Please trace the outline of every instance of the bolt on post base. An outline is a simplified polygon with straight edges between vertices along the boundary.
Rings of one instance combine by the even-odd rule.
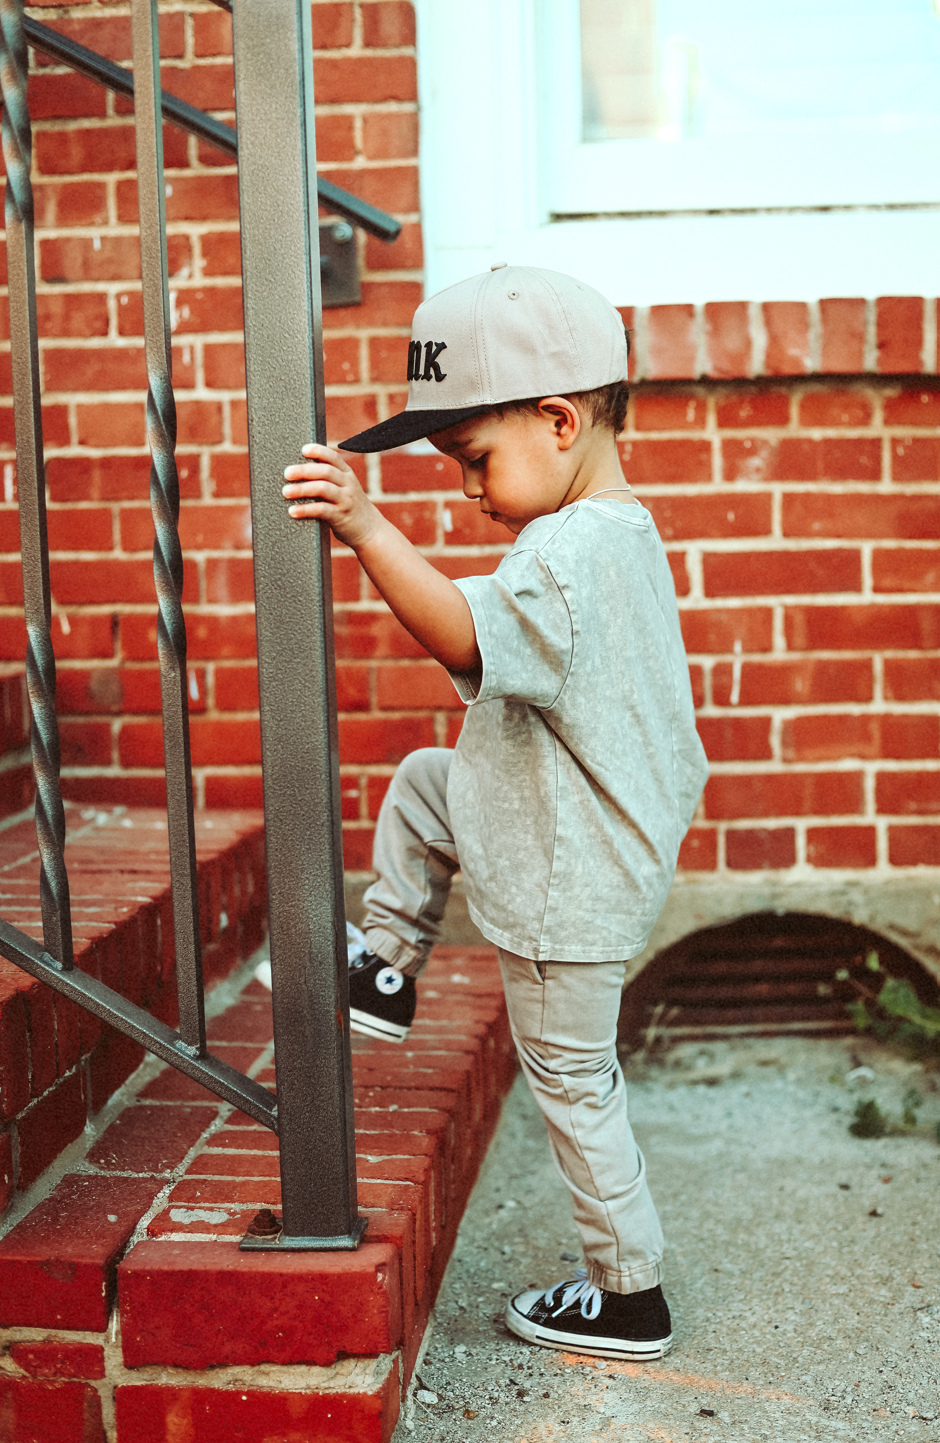
[[[307,1250],[356,1250],[368,1225],[368,1217],[358,1216],[350,1233],[327,1237],[307,1236],[288,1237],[283,1234],[281,1219],[265,1208],[254,1219],[240,1243],[240,1250],[302,1251]]]

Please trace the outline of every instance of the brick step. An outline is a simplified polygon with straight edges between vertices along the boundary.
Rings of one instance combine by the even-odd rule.
[[[5,960],[0,958],[0,1211],[36,1181],[64,1148],[73,1142],[142,1061],[143,1049]],[[166,814],[162,810],[82,807],[66,802],[66,861],[69,873],[76,964],[172,1025],[176,1019],[175,972]],[[266,928],[266,879],[262,814],[236,811],[196,814],[199,899],[204,975],[209,986],[260,947]],[[38,940],[42,937],[36,828],[31,819],[12,821],[0,831],[0,916]]]
[[[33,799],[35,789],[29,751],[29,714],[25,672],[23,666],[0,664],[0,822],[26,808]]]
[[[336,1443],[388,1443],[456,1232],[516,1065],[493,949],[439,948],[419,985],[419,1021],[404,1048],[356,1037],[353,1062],[360,1209],[370,1222],[356,1253],[241,1253],[237,1244],[259,1207],[280,1207],[278,1159],[273,1135],[169,1068],[150,1081],[94,1144],[83,1165],[0,1242],[0,1337],[20,1373],[0,1376],[0,1415],[13,1417],[12,1443],[32,1437],[27,1421],[37,1408],[56,1421],[49,1437],[86,1439],[73,1420],[100,1406],[100,1392],[113,1390],[118,1443],[171,1443],[185,1414],[192,1443],[236,1437],[251,1443],[277,1436],[328,1437]],[[254,981],[210,1027],[213,1051],[272,1086],[270,994]],[[38,1329],[50,1330],[42,1357],[24,1351]]]

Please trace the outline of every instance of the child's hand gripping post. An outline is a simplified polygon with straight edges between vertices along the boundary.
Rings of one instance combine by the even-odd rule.
[[[304,463],[286,467],[283,495],[290,500],[289,514],[297,520],[312,519],[326,521],[337,538],[354,550],[367,574],[399,620],[429,653],[451,671],[470,672],[481,665],[470,607],[461,591],[454,583],[437,571],[378,509],[366,495],[340,451],[313,442],[303,448]]]

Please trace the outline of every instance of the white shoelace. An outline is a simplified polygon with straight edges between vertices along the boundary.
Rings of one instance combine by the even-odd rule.
[[[577,1268],[572,1279],[564,1279],[543,1293],[544,1299],[549,1308],[553,1307],[556,1293],[563,1288],[560,1305],[552,1311],[551,1316],[557,1316],[569,1306],[577,1302],[581,1304],[580,1309],[582,1316],[588,1319],[597,1318],[602,1302],[601,1289],[587,1281],[587,1269]]]
[[[350,968],[354,969],[361,965],[361,958],[368,951],[364,934],[355,926],[347,921],[346,927],[347,931],[347,946],[348,964]]]

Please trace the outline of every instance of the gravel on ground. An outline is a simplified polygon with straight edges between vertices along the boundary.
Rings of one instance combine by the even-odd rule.
[[[508,1332],[501,1318],[509,1295],[528,1286],[548,1287],[582,1262],[566,1190],[550,1160],[544,1126],[521,1079],[516,1083],[461,1228],[394,1443],[595,1443],[706,1443],[883,1443],[897,1439],[940,1443],[940,1094],[936,1075],[865,1038],[829,1039],[779,1037],[682,1044],[626,1063],[633,1121],[667,1237],[665,1291],[673,1312],[675,1348],[663,1362],[644,1365],[597,1361],[526,1345]],[[897,1126],[891,1135],[861,1139],[848,1132],[859,1102],[873,1097]],[[914,1127],[901,1123],[917,1092]]]

